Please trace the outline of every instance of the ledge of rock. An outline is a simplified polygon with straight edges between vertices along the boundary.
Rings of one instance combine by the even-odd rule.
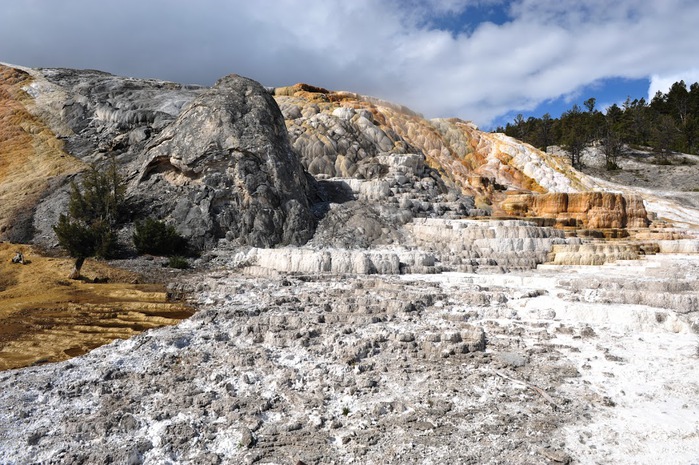
[[[648,226],[648,215],[640,196],[606,192],[584,192],[582,193],[555,193],[543,194],[521,193],[508,195],[499,206],[507,215],[526,217],[539,217],[555,219],[557,225],[563,227],[572,227],[592,229],[627,228],[642,228]]]

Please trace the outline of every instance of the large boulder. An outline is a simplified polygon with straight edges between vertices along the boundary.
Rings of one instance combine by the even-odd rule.
[[[302,244],[312,236],[315,224],[308,200],[310,187],[304,171],[289,143],[283,116],[271,95],[257,82],[235,75],[229,75],[219,80],[214,86],[197,97],[180,113],[176,121],[166,128],[149,144],[141,158],[141,168],[134,187],[141,199],[145,213],[168,218],[176,224],[180,232],[205,246],[222,237],[240,244],[268,247],[280,244]]]

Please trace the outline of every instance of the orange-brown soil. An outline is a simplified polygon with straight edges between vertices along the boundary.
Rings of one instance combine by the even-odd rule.
[[[83,163],[63,151],[63,142],[37,117],[30,112],[31,100],[22,88],[32,82],[31,76],[20,70],[0,65],[0,238],[10,239],[9,231],[23,220],[30,217],[33,208],[49,186],[49,181],[54,177],[78,172],[86,168]]]
[[[151,284],[132,284],[138,281],[138,275],[127,271],[113,268],[97,261],[87,260],[82,271],[85,279],[76,281],[67,279],[73,265],[73,259],[45,257],[29,246],[0,243],[0,370],[23,367],[39,363],[61,361],[81,354],[117,339],[124,339],[151,328],[174,324],[194,313],[191,308],[179,302],[169,302],[163,285]],[[12,258],[19,249],[23,252],[27,264],[12,264]],[[108,279],[107,283],[90,283],[96,277]]]

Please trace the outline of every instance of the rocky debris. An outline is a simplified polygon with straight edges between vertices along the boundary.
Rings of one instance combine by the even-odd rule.
[[[246,245],[268,247],[278,244],[302,244],[312,236],[315,224],[308,202],[310,191],[309,183],[289,144],[283,120],[274,100],[262,86],[251,80],[232,75],[219,80],[213,88],[204,92],[185,108],[174,123],[166,128],[148,147],[144,154],[136,189],[141,193],[144,208],[156,213],[158,217],[170,217],[185,236],[210,245],[220,237]]]
[[[21,251],[17,251],[14,256],[11,261],[13,264],[25,264],[25,261],[23,253]]]
[[[0,423],[16,425],[0,432],[0,449],[4,461],[62,463],[127,459],[139,463],[201,461],[205,463],[302,461],[306,463],[346,463],[353,460],[389,463],[411,461],[426,454],[444,460],[472,460],[484,462],[505,456],[516,462],[550,443],[547,435],[576,409],[570,408],[556,412],[533,396],[522,393],[493,374],[487,363],[485,331],[477,322],[466,322],[465,314],[438,285],[384,279],[339,279],[335,277],[300,280],[291,277],[253,280],[217,273],[206,279],[198,278],[184,285],[201,289],[196,296],[204,306],[198,314],[171,332],[156,331],[105,347],[71,363],[2,374],[3,386],[25,385],[23,392],[5,389],[0,401],[3,406]],[[48,409],[57,411],[51,423],[62,425],[60,431],[35,420]],[[484,405],[499,405],[496,411],[485,410]],[[548,374],[550,387],[559,382]],[[509,445],[505,450],[497,444],[501,441]],[[24,444],[12,449],[8,444]]]
[[[615,422],[643,411],[662,417],[661,410],[689,418],[699,413],[690,399],[696,364],[681,348],[692,340],[690,315],[638,305],[609,308],[603,290],[623,283],[629,289],[640,290],[660,266],[676,270],[672,277],[647,292],[696,292],[696,260],[689,257],[653,256],[635,266],[649,271],[647,276],[624,265],[576,269],[543,267],[538,273],[425,275],[421,276],[283,275],[256,278],[221,269],[183,278],[172,292],[188,292],[201,309],[196,315],[175,327],[153,330],[125,341],[119,341],[67,362],[0,373],[0,459],[5,463],[75,463],[117,461],[128,463],[416,463],[427,457],[445,463],[541,463],[570,463],[578,460],[651,463],[660,456],[632,425],[652,425],[654,437],[671,445],[675,455],[697,448],[692,423]],[[630,443],[639,450],[617,453],[618,446]],[[677,398],[677,409],[662,401],[667,394]],[[226,262],[226,250],[217,251]]]

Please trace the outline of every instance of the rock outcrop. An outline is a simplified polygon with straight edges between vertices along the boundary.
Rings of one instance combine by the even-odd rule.
[[[0,65],[0,240],[27,241],[33,236],[33,211],[39,201],[67,176],[84,169],[84,164],[64,151],[64,144],[44,121],[33,113],[34,107],[31,96],[25,89],[32,85],[33,79],[29,73],[22,70]]]
[[[258,83],[232,74],[220,80],[213,88],[202,93],[183,110],[176,120],[148,145],[135,187],[148,209],[171,218],[185,235],[199,241],[209,242],[222,237],[244,244],[267,247],[279,244],[298,244],[306,242],[313,235],[314,223],[308,200],[310,190],[308,181],[289,144],[283,118],[270,94]]]
[[[499,206],[506,215],[526,217],[537,217],[555,220],[555,224],[561,227],[568,227],[580,229],[604,229],[645,228],[649,225],[648,216],[640,196],[633,196],[607,192],[583,192],[585,193],[513,194],[507,196]]]
[[[594,180],[572,169],[565,158],[544,153],[503,135],[483,133],[472,124],[456,119],[427,119],[399,105],[348,92],[336,92],[302,84],[270,91],[242,77],[228,76],[209,89],[154,80],[123,78],[97,71],[60,69],[19,69],[3,67],[5,108],[19,108],[35,128],[9,121],[3,126],[18,128],[24,147],[40,158],[30,166],[46,166],[46,183],[37,183],[18,206],[5,201],[4,229],[12,222],[14,232],[9,235],[51,246],[56,243],[52,228],[67,202],[67,178],[90,164],[101,165],[115,159],[130,182],[128,195],[136,207],[133,217],[154,216],[171,223],[200,246],[212,247],[220,237],[244,245],[305,244],[313,235],[317,219],[322,219],[317,238],[318,245],[335,246],[339,243],[328,235],[347,218],[371,217],[365,230],[382,230],[353,246],[378,245],[402,240],[394,231],[414,218],[464,218],[470,216],[511,215],[552,219],[558,227],[617,229],[643,227],[646,217],[641,200],[602,192],[592,195],[585,192],[599,187]]]
[[[128,179],[134,219],[149,215],[165,219],[208,249],[195,262],[196,270],[168,286],[169,295],[186,296],[199,310],[184,322],[111,343],[73,360],[0,373],[0,463],[416,463],[428,459],[441,463],[635,462],[656,464],[673,451],[672,461],[690,463],[697,448],[696,402],[699,265],[697,235],[660,221],[641,232],[647,217],[641,198],[602,191],[611,189],[572,169],[566,161],[501,135],[485,134],[463,120],[427,120],[404,108],[368,97],[299,85],[270,92],[251,80],[231,75],[206,89],[148,80],[120,78],[101,72],[46,69],[3,73],[9,113],[2,115],[12,136],[1,140],[33,147],[21,161],[70,160],[45,176],[57,189],[38,188],[29,195],[27,215],[38,237],[51,246],[51,226],[66,204],[68,177],[85,165],[116,160]],[[159,304],[143,317],[144,303],[127,302],[123,312],[111,306],[126,290],[105,290],[89,310],[95,324],[60,314],[47,321],[28,298],[8,331],[23,331],[21,323],[41,331],[53,321],[70,323],[71,332],[56,324],[43,334],[72,344],[48,348],[69,355],[88,349],[93,336],[114,321],[117,337],[166,319]],[[48,288],[72,309],[87,283],[42,282],[29,265],[10,264],[10,273],[0,274],[0,300],[10,301],[17,282]],[[166,275],[160,259],[141,257],[128,261],[154,275]],[[650,417],[674,419],[646,425],[638,420],[639,410]],[[16,172],[18,163],[0,164],[0,176]],[[0,348],[18,349],[0,333]],[[55,148],[50,157],[38,157],[43,146]],[[520,216],[515,220],[486,218],[493,215]],[[51,343],[51,338],[29,348],[39,350]]]
[[[4,99],[17,117],[4,121],[9,140],[20,142],[27,154],[11,158],[11,167],[1,170],[0,195],[4,195],[1,235],[55,246],[53,227],[68,201],[68,181],[89,163],[99,166],[115,160],[130,183],[127,194],[134,207],[132,221],[150,215],[171,223],[198,246],[210,249],[223,237],[230,243],[263,247],[308,243],[313,249],[382,247],[410,243],[408,226],[414,218],[453,219],[494,216],[532,218],[540,225],[567,229],[568,234],[583,237],[623,238],[649,222],[641,197],[603,191],[610,188],[571,168],[565,157],[544,153],[506,136],[481,132],[473,124],[455,119],[428,120],[401,106],[348,92],[336,92],[302,84],[270,91],[247,79],[229,75],[210,89],[152,80],[122,78],[98,71],[58,69],[19,69],[3,67]],[[22,197],[2,194],[18,188],[7,179],[27,177],[22,170],[35,165],[44,182],[24,184]],[[127,224],[121,236],[131,235]]]
[[[385,197],[392,179],[406,179],[389,175],[390,167],[401,157],[421,157],[427,167],[426,174],[438,174],[440,190],[475,197],[475,206],[482,210],[471,214],[488,214],[555,219],[554,226],[590,229],[634,228],[647,226],[647,216],[640,197],[603,192],[589,193],[600,187],[593,179],[573,169],[565,157],[546,153],[501,134],[492,134],[479,131],[473,124],[456,119],[440,119],[428,120],[402,107],[348,92],[334,92],[301,84],[295,86],[275,89],[275,96],[285,117],[292,143],[308,171],[321,179],[350,178],[369,193]],[[462,209],[460,217],[468,216]],[[432,203],[438,198],[432,193]],[[369,182],[364,187],[359,181]]]
[[[152,80],[122,78],[98,71],[54,69],[15,71],[26,76],[21,85],[33,119],[46,125],[57,135],[54,145],[80,160],[67,156],[73,167],[58,172],[73,174],[91,164],[100,166],[115,159],[129,183],[128,196],[136,210],[135,217],[154,216],[172,223],[197,246],[212,247],[221,236],[244,243],[263,246],[304,243],[312,236],[315,220],[310,210],[311,187],[289,144],[283,119],[276,104],[267,91],[258,83],[235,76],[225,77],[211,89]],[[50,246],[56,244],[52,229],[60,212],[65,210],[68,196],[66,179],[58,179],[49,194],[40,199],[36,195],[30,199],[28,216],[37,242]],[[50,164],[50,157],[35,149],[43,157],[38,166]],[[30,140],[24,147],[33,147]]]

